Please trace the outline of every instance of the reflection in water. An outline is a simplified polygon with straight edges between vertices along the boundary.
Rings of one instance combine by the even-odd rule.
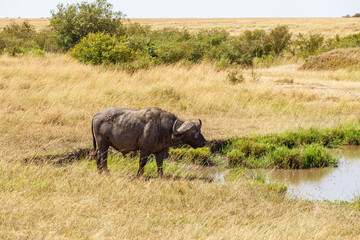
[[[273,170],[268,173],[267,177],[272,180],[278,182],[295,185],[295,186],[300,184],[304,182],[310,182],[314,183],[319,182],[322,178],[326,176],[335,170],[335,168],[322,168],[320,169],[310,169],[288,170]]]
[[[341,151],[337,150],[337,153],[342,155],[344,157],[340,160],[338,168],[324,168],[301,170],[274,170],[269,172],[267,176],[270,182],[274,181],[281,183],[289,184],[288,193],[289,197],[310,200],[331,200],[329,201],[339,200],[350,201],[355,197],[360,195],[360,147],[346,147]]]
[[[191,164],[187,164],[183,166],[182,165],[182,169],[185,174],[186,179],[196,179],[203,180],[211,182],[224,182],[225,180],[225,176],[229,173],[229,169],[218,168],[213,166],[214,167],[208,167]]]

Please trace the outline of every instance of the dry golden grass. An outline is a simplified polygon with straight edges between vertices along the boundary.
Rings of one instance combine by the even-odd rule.
[[[292,33],[306,33],[311,32],[316,33],[320,33],[333,38],[337,33],[341,36],[357,33],[360,31],[360,18],[169,18],[171,19],[163,18],[160,19],[152,18],[147,19],[128,19],[132,22],[138,22],[142,24],[150,25],[154,29],[160,29],[170,27],[181,28],[179,29],[185,28],[192,32],[201,29],[216,28],[222,28],[228,31],[232,35],[238,35],[246,30],[262,29],[269,30],[274,28],[279,25],[288,25]],[[38,29],[44,29],[49,23],[49,19],[43,18],[39,19],[31,18],[28,21]],[[0,28],[1,28],[13,21],[20,23],[26,19],[20,18],[0,18]]]
[[[222,183],[209,183],[198,180],[151,179],[147,182],[142,179],[135,179],[123,172],[113,172],[111,177],[99,176],[96,172],[88,169],[85,162],[63,167],[25,165],[1,162],[0,197],[0,239],[7,239],[341,239],[356,239],[360,233],[360,212],[322,202],[313,203],[309,202],[287,200],[283,194],[271,190],[264,185],[248,180],[231,181]]]
[[[149,19],[129,19],[133,22],[138,22],[142,24],[147,24],[151,26],[155,29],[161,29],[167,27],[185,28],[191,31],[196,31],[200,29],[217,27],[226,29],[232,35],[238,35],[246,30],[262,29],[269,30],[274,28],[279,25],[288,25],[291,32],[296,33],[306,33],[311,32],[318,33],[322,33],[327,36],[333,36],[338,33],[341,36],[357,33],[360,31],[360,18],[200,18],[160,19]]]
[[[70,59],[68,55],[46,55],[42,57],[27,56],[16,58],[2,55],[0,62],[0,239],[159,239],[317,239],[355,239],[360,235],[359,211],[322,202],[291,201],[265,185],[243,178],[239,180],[220,183],[209,183],[205,181],[180,179],[134,179],[135,171],[124,169],[113,171],[110,177],[99,176],[92,165],[85,161],[62,167],[26,165],[19,163],[21,158],[35,154],[61,151],[91,145],[90,121],[93,115],[106,108],[113,106],[136,108],[157,106],[175,113],[183,119],[203,119],[204,135],[208,138],[261,134],[311,126],[328,127],[359,119],[360,109],[360,71],[348,69],[317,72],[300,70],[301,63],[255,69],[255,74],[250,70],[242,70],[246,82],[233,85],[227,79],[228,70],[218,70],[210,62],[191,66],[183,64],[160,66],[130,74],[97,66],[84,65]]]
[[[38,151],[56,151],[79,146],[90,145],[90,122],[93,115],[102,110],[113,106],[133,108],[145,108],[151,106],[156,106],[175,113],[183,119],[203,119],[204,133],[207,138],[213,138],[268,133],[313,126],[322,127],[330,127],[348,121],[357,120],[360,115],[360,94],[359,70],[344,70],[315,72],[300,70],[297,64],[255,69],[255,73],[260,79],[256,81],[251,70],[241,70],[245,78],[245,83],[231,84],[227,78],[228,72],[233,70],[218,70],[211,64],[207,63],[191,66],[179,64],[168,66],[160,66],[147,70],[141,70],[131,75],[125,72],[113,70],[106,70],[102,67],[81,64],[65,55],[48,55],[44,57],[28,57],[16,58],[0,56],[0,110],[1,114],[0,125],[1,133],[0,142],[2,147],[17,146],[17,149],[1,149],[24,154],[31,154]],[[293,84],[282,83],[282,79],[293,79]]]
[[[45,18],[0,18],[0,29],[1,29],[12,22],[19,24],[26,20],[32,25],[35,26],[36,30],[41,30],[45,28],[49,25],[50,22],[49,19]]]
[[[308,59],[302,66],[303,69],[320,70],[324,70],[329,69],[334,70],[344,68],[359,68],[360,64],[360,48],[351,48],[349,49],[336,49],[329,52],[323,53],[324,54],[309,57]]]

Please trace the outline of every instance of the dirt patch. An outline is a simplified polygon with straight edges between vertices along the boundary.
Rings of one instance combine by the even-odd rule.
[[[301,69],[306,70],[334,70],[351,67],[352,66],[360,66],[360,49],[356,48],[352,48],[350,49],[337,49],[317,56],[313,56],[309,57],[307,61],[301,67]]]
[[[36,156],[24,159],[23,162],[26,163],[45,164],[43,163],[58,164],[65,164],[70,163],[83,159],[88,159],[90,160],[94,158],[94,152],[93,148],[80,148],[68,153],[60,154],[51,154],[40,156]]]
[[[224,148],[224,147],[230,143],[231,143],[231,139],[227,139],[223,140],[212,140],[208,142],[208,145],[210,149],[211,153],[216,153],[222,151],[220,150]]]

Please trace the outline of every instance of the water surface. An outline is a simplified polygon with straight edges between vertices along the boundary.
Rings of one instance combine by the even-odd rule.
[[[334,200],[350,201],[356,197],[360,196],[360,147],[351,147],[344,147],[341,151],[337,150],[337,154],[343,156],[339,162],[338,167],[334,168],[322,168],[298,170],[273,170],[268,172],[267,177],[268,181],[271,182],[286,183],[289,187],[287,193],[290,198],[298,198],[308,200],[325,200],[336,201]]]

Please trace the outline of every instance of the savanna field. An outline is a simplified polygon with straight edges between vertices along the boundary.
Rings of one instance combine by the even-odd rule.
[[[246,166],[237,166],[222,182],[210,181],[197,168],[193,171],[174,161],[167,160],[164,178],[157,178],[154,161],[147,164],[144,178],[135,178],[138,159],[114,154],[109,159],[110,176],[100,175],[96,172],[95,160],[84,159],[64,165],[22,163],[26,157],[61,153],[92,146],[91,119],[97,113],[109,107],[145,108],[155,106],[174,113],[182,120],[202,119],[202,132],[207,140],[256,137],[315,129],[342,129],[350,126],[357,131],[360,114],[360,63],[356,61],[360,54],[357,47],[334,49],[305,58],[285,53],[283,58],[255,60],[252,66],[240,67],[226,62],[225,66],[213,61],[158,63],[132,71],[103,64],[93,65],[76,60],[71,53],[33,52],[11,56],[11,52],[0,54],[0,239],[358,239],[360,235],[360,201],[338,202],[291,200],[285,196],[286,186],[275,184],[267,184],[250,176]],[[187,28],[192,34],[202,29],[215,27],[226,30],[232,36],[240,35],[247,30],[262,29],[268,31],[279,25],[287,25],[293,34],[318,33],[330,38],[338,34],[340,38],[360,32],[360,20],[356,18],[328,18],[322,19],[131,19],[130,22],[138,22],[160,30],[166,27]],[[28,19],[38,31],[49,25],[48,19]],[[0,19],[0,28],[8,25],[11,19]],[[13,19],[20,24],[24,19]],[[349,140],[345,143],[359,144]]]

